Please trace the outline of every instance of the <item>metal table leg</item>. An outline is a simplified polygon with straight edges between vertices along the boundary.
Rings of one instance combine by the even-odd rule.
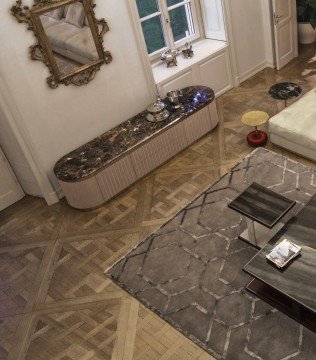
[[[247,242],[256,247],[260,249],[266,245],[273,237],[284,225],[284,223],[278,223],[271,229],[268,228],[247,217],[245,217],[247,224],[247,229],[241,234],[239,236],[240,239]]]
[[[253,245],[258,246],[257,242],[255,226],[254,221],[252,219],[246,218],[248,234],[249,240]]]

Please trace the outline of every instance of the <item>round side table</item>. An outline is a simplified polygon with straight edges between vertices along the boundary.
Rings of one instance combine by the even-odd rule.
[[[258,147],[263,146],[267,143],[268,139],[268,137],[267,133],[261,130],[258,130],[258,126],[265,124],[269,119],[269,115],[265,112],[261,111],[252,111],[245,113],[242,117],[241,122],[245,125],[255,127],[255,130],[249,133],[247,137],[247,141],[250,146],[254,147]]]
[[[273,98],[277,100],[281,100],[285,101],[285,107],[287,107],[287,101],[291,99],[295,98],[301,95],[302,91],[302,88],[298,85],[294,83],[286,82],[281,82],[283,83],[278,83],[272,86],[269,90],[269,95]]]

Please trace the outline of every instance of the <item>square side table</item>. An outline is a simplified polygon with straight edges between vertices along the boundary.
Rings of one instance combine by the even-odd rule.
[[[247,223],[247,229],[238,237],[241,239],[260,249],[267,244],[270,239],[285,225],[279,221],[295,206],[296,202],[288,199],[281,195],[256,183],[252,183],[247,189],[227,206],[245,216]]]

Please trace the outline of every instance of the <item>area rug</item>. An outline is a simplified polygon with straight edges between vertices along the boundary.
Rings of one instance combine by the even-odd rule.
[[[265,149],[258,149],[253,152],[189,205],[177,214],[174,218],[145,240],[106,272],[111,279],[145,305],[216,358],[233,360],[256,359],[282,360],[289,359],[305,360],[316,359],[316,334],[312,332],[248,292],[245,287],[252,279],[242,271],[243,266],[256,254],[256,249],[238,239],[238,235],[246,228],[245,222],[240,215],[227,207],[228,203],[234,199],[254,181],[298,202],[288,218],[308,201],[316,191],[316,178],[314,170]]]

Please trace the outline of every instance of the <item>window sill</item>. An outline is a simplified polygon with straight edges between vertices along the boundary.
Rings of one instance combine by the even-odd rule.
[[[178,66],[167,68],[165,63],[163,63],[160,61],[152,64],[152,69],[155,81],[157,85],[162,83],[167,80],[175,76],[179,73],[206,59],[215,55],[220,52],[228,46],[227,42],[215,40],[205,39],[193,44],[194,56],[188,59],[183,58],[181,54],[177,57],[178,62]]]

